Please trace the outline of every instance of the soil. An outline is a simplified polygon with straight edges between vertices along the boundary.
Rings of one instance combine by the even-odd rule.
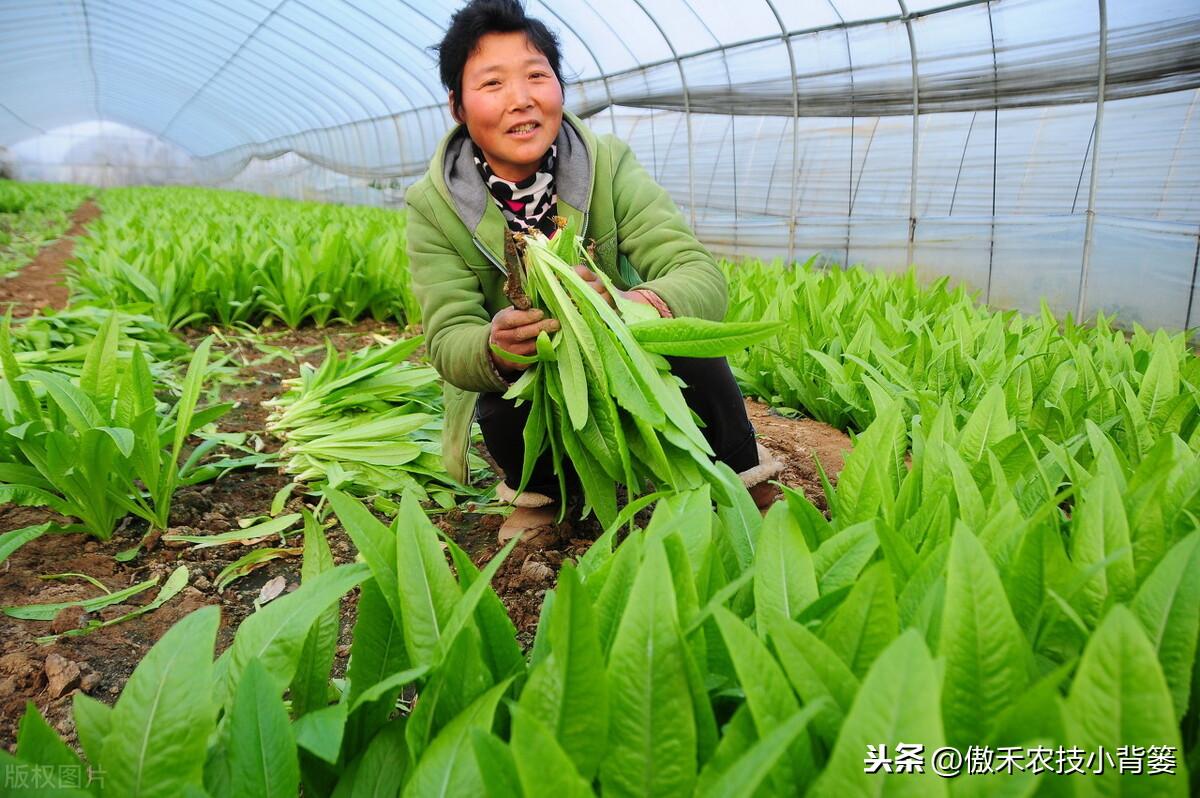
[[[88,199],[71,215],[72,225],[65,235],[57,241],[43,248],[31,262],[17,272],[4,279],[0,279],[0,309],[13,302],[13,316],[18,317],[28,316],[43,308],[63,309],[69,299],[62,268],[72,257],[75,243],[74,238],[86,234],[86,225],[101,216],[101,210],[92,199]]]
[[[825,494],[821,482],[817,463],[834,485],[842,468],[844,455],[851,449],[851,441],[845,433],[816,420],[788,418],[779,414],[769,406],[752,399],[746,399],[748,415],[762,444],[785,465],[778,481],[790,487],[802,491],[811,502],[824,512],[828,511]]]
[[[49,574],[87,574],[113,592],[154,576],[161,582],[181,563],[189,569],[188,587],[158,609],[82,636],[62,637],[44,646],[34,638],[80,627],[90,619],[110,620],[152,600],[157,588],[89,617],[78,610],[61,612],[53,621],[24,621],[0,615],[0,747],[14,751],[17,728],[27,702],[32,701],[73,747],[78,747],[71,714],[72,695],[80,691],[111,704],[149,648],[180,618],[205,605],[218,604],[222,615],[216,653],[228,647],[238,626],[253,610],[264,584],[282,575],[289,591],[299,586],[301,560],[295,555],[272,560],[218,592],[214,585],[218,572],[254,548],[280,546],[279,540],[201,549],[154,541],[132,562],[117,562],[114,555],[139,543],[147,530],[144,521],[126,521],[107,542],[76,534],[47,535],[25,545],[0,565],[0,607],[38,603],[56,603],[95,597],[101,592],[82,578],[41,579]],[[222,383],[221,398],[236,405],[219,423],[221,431],[254,433],[265,451],[276,451],[282,442],[264,430],[268,411],[261,403],[284,391],[283,381],[298,374],[300,363],[319,364],[327,337],[339,352],[361,348],[379,335],[394,337],[401,332],[394,324],[366,321],[354,325],[294,330],[264,328],[253,338],[223,332],[213,349],[227,354],[237,372]],[[209,484],[182,488],[175,494],[169,532],[177,534],[215,534],[236,528],[238,519],[268,514],[274,495],[290,481],[287,476],[272,468],[234,471]],[[532,643],[545,591],[553,588],[559,567],[565,559],[577,560],[601,531],[594,519],[587,519],[547,544],[517,546],[492,583],[507,607],[525,649]],[[850,441],[844,434],[815,421],[789,419],[750,399],[746,407],[765,447],[786,465],[779,480],[825,506],[816,461],[834,479]],[[500,548],[495,539],[503,516],[466,505],[433,517],[481,568]],[[0,282],[0,292],[16,283],[36,292],[33,299],[1,293],[24,304],[18,314],[66,300],[45,295],[55,278],[45,251],[20,276],[41,265],[41,283]],[[43,509],[0,505],[0,533],[50,520],[67,521]],[[338,653],[333,676],[343,676],[356,612],[356,592],[343,599]],[[353,562],[356,549],[339,525],[326,532],[336,564]],[[315,501],[296,490],[284,509],[291,512]],[[195,329],[182,332],[189,344],[196,345],[211,330]],[[256,346],[256,341],[292,353],[273,359]],[[77,227],[96,215],[90,202],[76,214]],[[299,546],[299,538],[292,536],[287,546]],[[68,255],[58,254],[59,267]]]
[[[96,597],[101,591],[81,578],[49,581],[39,578],[52,573],[82,573],[97,579],[113,592],[157,575],[161,584],[180,563],[189,567],[189,584],[180,594],[155,611],[81,636],[63,637],[45,646],[34,639],[84,625],[88,619],[106,620],[148,603],[158,593],[156,588],[88,617],[77,611],[63,613],[52,622],[28,621],[0,616],[0,635],[5,641],[0,658],[0,746],[13,751],[17,729],[27,701],[33,701],[46,718],[73,745],[77,745],[71,714],[72,694],[82,691],[108,703],[114,701],[140,660],[169,627],[189,612],[208,604],[220,604],[222,615],[216,654],[228,647],[240,622],[251,613],[264,583],[283,575],[289,592],[299,586],[301,558],[297,555],[273,560],[217,593],[214,583],[221,570],[254,548],[282,546],[277,539],[246,546],[235,545],[196,549],[159,542],[129,563],[117,562],[115,553],[136,546],[148,530],[145,522],[133,521],[120,526],[106,543],[80,534],[47,535],[21,547],[0,566],[0,607],[41,603],[57,603]],[[397,334],[397,327],[364,321],[351,327],[268,333],[271,345],[299,353],[323,344],[294,363],[281,359],[241,369],[223,388],[221,398],[236,405],[219,423],[220,430],[258,432],[265,450],[276,451],[282,443],[264,430],[267,411],[260,402],[283,392],[282,381],[299,373],[299,362],[320,362],[326,334],[340,352],[369,344],[373,333]],[[210,484],[179,488],[173,500],[169,534],[204,535],[237,529],[237,520],[268,514],[275,494],[291,480],[276,469],[234,471]],[[52,520],[68,521],[44,509],[0,505],[0,533]],[[333,668],[334,676],[343,676],[357,607],[353,594],[342,602],[339,654]],[[357,551],[339,525],[326,532],[336,564],[353,563]],[[235,363],[263,356],[247,340],[231,339],[232,345],[218,348],[231,354]],[[285,505],[285,512],[296,512],[306,501],[311,508],[316,502],[297,491]],[[208,331],[190,330],[183,335],[196,344]],[[291,535],[287,547],[299,547],[299,538]]]

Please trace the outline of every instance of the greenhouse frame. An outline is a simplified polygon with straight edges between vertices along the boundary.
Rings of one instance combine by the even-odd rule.
[[[1200,0],[0,0],[0,798],[393,798],[784,797],[1061,798],[1200,795]]]
[[[828,261],[897,270],[913,262],[925,276],[950,275],[996,306],[1033,311],[1044,298],[1054,310],[1086,317],[1101,309],[1127,321],[1178,329],[1194,325],[1200,222],[1200,140],[1196,120],[1200,65],[1200,10],[1188,0],[1137,3],[1082,0],[986,0],[950,3],[865,0],[710,2],[675,0],[581,0],[565,4],[528,4],[561,34],[569,83],[566,105],[600,131],[621,136],[682,207],[703,241],[719,254],[803,260],[816,253]],[[0,136],[18,175],[33,179],[127,183],[200,183],[298,197],[396,206],[451,123],[430,48],[455,4],[432,2],[10,3],[4,12]],[[121,125],[109,133],[73,132],[71,126],[94,119]]]

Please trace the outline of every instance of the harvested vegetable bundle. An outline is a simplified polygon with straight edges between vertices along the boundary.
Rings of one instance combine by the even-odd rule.
[[[401,494],[411,490],[423,499],[432,498],[444,507],[454,505],[454,495],[472,492],[450,479],[441,462],[442,403],[439,374],[431,367],[407,361],[424,340],[419,336],[376,347],[368,347],[342,358],[328,342],[326,359],[318,369],[302,364],[300,377],[286,382],[293,387],[281,396],[264,404],[275,408],[267,428],[284,436],[287,442],[280,454],[290,458],[284,468],[300,482],[319,481],[361,494],[368,493]]]
[[[13,320],[10,343],[17,362],[24,367],[39,368],[78,378],[91,343],[99,334],[110,317],[118,330],[118,359],[127,362],[135,345],[140,347],[155,380],[177,388],[173,364],[190,356],[189,348],[164,326],[142,313],[144,308],[131,305],[118,308],[107,308],[79,305],[59,310],[47,308],[30,317]]]
[[[664,355],[719,357],[777,332],[777,325],[754,323],[726,324],[691,318],[661,319],[651,307],[623,299],[601,271],[593,268],[618,303],[615,310],[574,271],[573,264],[592,261],[569,226],[551,240],[539,234],[524,237],[524,275],[510,281],[510,297],[516,306],[524,298],[560,322],[560,330],[552,339],[544,331],[537,339],[537,355],[526,359],[498,350],[498,354],[516,362],[537,362],[504,395],[530,402],[530,414],[524,431],[525,453],[519,491],[524,489],[536,461],[549,448],[564,496],[563,458],[569,458],[579,476],[586,504],[606,526],[616,518],[616,482],[627,486],[630,498],[642,492],[648,479],[659,489],[687,490],[711,483],[718,497],[729,500],[727,475],[712,463],[713,452],[696,422]]]

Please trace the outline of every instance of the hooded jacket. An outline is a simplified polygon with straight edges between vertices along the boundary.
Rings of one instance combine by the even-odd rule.
[[[508,387],[493,367],[488,343],[492,316],[510,304],[505,295],[504,220],[476,167],[466,126],[460,124],[441,141],[425,175],[407,190],[407,251],[413,291],[420,304],[428,354],[444,381],[446,414],[443,431],[443,460],[451,476],[463,483],[467,478],[467,446],[478,392],[504,392]],[[558,214],[573,222],[573,228],[595,243],[595,263],[622,291],[636,286],[655,292],[675,315],[723,320],[727,302],[726,280],[713,258],[694,236],[671,197],[638,162],[627,144],[610,135],[598,136],[566,110],[556,142],[559,154],[555,172]]]

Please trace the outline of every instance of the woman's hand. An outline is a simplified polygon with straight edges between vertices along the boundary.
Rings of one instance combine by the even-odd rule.
[[[622,291],[618,290],[619,296],[623,299],[653,307],[660,315],[669,317],[670,313],[660,299],[649,291],[636,289],[629,291]],[[575,270],[605,301],[611,307],[616,308],[616,302],[603,283],[595,273],[583,265],[576,265]]]
[[[536,354],[536,340],[540,332],[554,333],[559,329],[559,321],[547,318],[541,309],[533,309],[522,311],[510,306],[496,313],[492,320],[489,342],[504,351],[521,356],[531,356]],[[493,362],[501,373],[523,371],[532,364],[514,362],[502,357],[492,350],[491,355]]]
[[[600,295],[609,306],[615,308],[616,306],[615,301],[608,291],[604,284],[597,275],[584,265],[577,265],[574,267],[577,274],[582,277],[589,286]]]

